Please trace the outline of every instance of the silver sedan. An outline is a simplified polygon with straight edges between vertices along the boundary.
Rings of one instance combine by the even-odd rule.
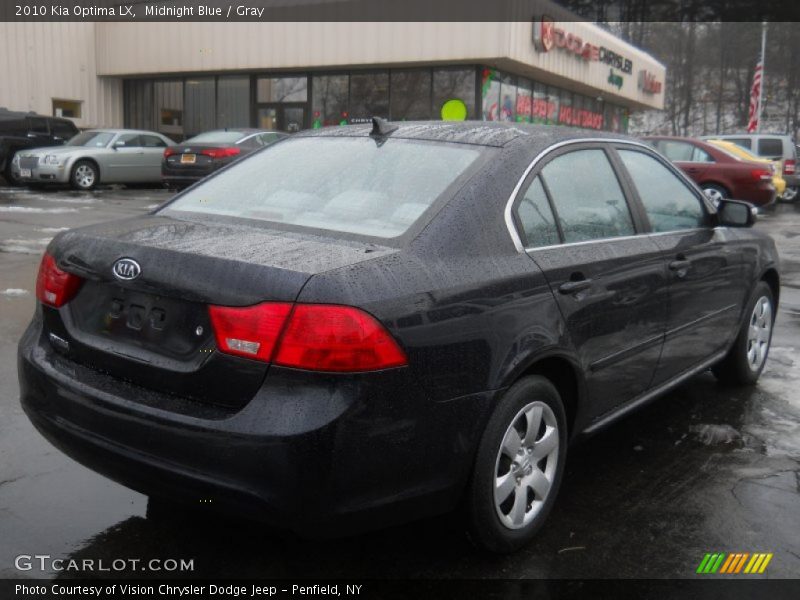
[[[120,129],[97,129],[85,131],[72,138],[64,146],[38,148],[17,153],[12,164],[12,171],[22,184],[35,185],[54,183],[69,183],[74,189],[89,191],[101,183],[161,183],[161,164],[165,148],[175,144],[172,140],[156,132],[140,130]]]

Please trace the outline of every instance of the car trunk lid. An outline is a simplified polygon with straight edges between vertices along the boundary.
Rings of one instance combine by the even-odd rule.
[[[241,406],[255,394],[268,369],[267,363],[221,354],[216,348],[207,305],[246,306],[269,301],[293,303],[309,278],[319,272],[352,264],[395,250],[362,243],[273,230],[263,227],[229,223],[197,221],[152,215],[71,230],[56,237],[47,251],[55,257],[60,268],[81,276],[85,281],[74,299],[60,309],[46,309],[46,324],[49,330],[68,342],[70,358],[124,380],[188,398],[226,406]],[[129,281],[115,276],[113,266],[122,259],[135,261],[141,272]]]

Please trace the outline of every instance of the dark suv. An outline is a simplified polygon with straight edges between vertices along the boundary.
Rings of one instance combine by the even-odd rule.
[[[34,113],[15,112],[0,108],[0,172],[8,183],[12,185],[18,185],[17,179],[12,174],[11,166],[14,156],[17,151],[31,148],[61,145],[79,132],[73,122],[68,119],[38,115]]]

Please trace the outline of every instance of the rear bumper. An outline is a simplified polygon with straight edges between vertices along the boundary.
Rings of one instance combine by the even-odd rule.
[[[448,511],[455,506],[467,481],[478,440],[492,400],[492,393],[478,394],[446,402],[430,402],[412,381],[406,368],[368,374],[328,376],[272,367],[261,390],[243,409],[233,412],[199,406],[125,383],[70,361],[51,348],[37,317],[19,343],[18,362],[22,406],[36,428],[59,449],[90,468],[142,493],[188,503],[203,503],[307,535],[358,531]]]
[[[162,162],[162,182],[169,185],[178,185],[182,186],[192,184],[206,177],[227,165],[231,161],[222,161],[218,160],[208,164],[199,166],[195,165],[190,166],[177,164],[173,166],[166,162]]]
[[[733,198],[745,200],[761,208],[769,206],[775,203],[777,199],[777,195],[775,187],[771,181],[750,187],[742,187],[739,191],[739,195],[735,190]]]
[[[800,175],[783,175],[783,177],[786,182],[787,187],[796,187],[800,186]]]

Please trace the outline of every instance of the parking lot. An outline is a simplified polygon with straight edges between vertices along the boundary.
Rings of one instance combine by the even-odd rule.
[[[57,576],[53,571],[17,571],[13,559],[20,554],[40,554],[81,559],[152,558],[194,559],[194,576],[259,577],[338,577],[519,578],[692,577],[705,552],[774,552],[767,577],[796,577],[800,568],[800,378],[795,367],[800,343],[800,205],[783,204],[762,217],[756,227],[774,236],[782,258],[782,300],[767,368],[757,387],[746,389],[720,387],[710,373],[705,374],[572,449],[558,503],[536,542],[511,557],[488,557],[475,551],[462,535],[457,518],[444,517],[346,539],[309,541],[287,538],[251,524],[206,516],[155,522],[145,519],[146,498],[87,470],[51,447],[32,427],[19,407],[15,347],[31,316],[35,302],[34,283],[40,255],[53,235],[66,228],[139,214],[157,207],[172,195],[165,190],[104,189],[87,193],[0,188],[0,577]]]

